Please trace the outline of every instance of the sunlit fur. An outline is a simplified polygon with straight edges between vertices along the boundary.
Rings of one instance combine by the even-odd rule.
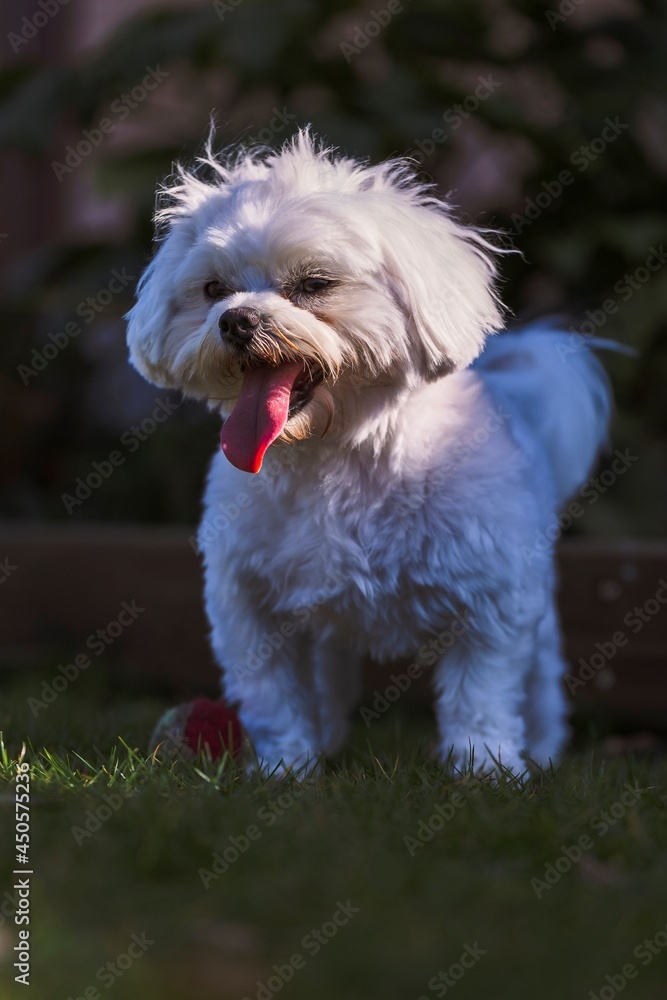
[[[219,452],[212,463],[201,533],[212,644],[223,670],[226,696],[235,702],[264,767],[306,765],[341,746],[349,712],[358,699],[360,662],[367,653],[389,664],[396,657],[419,657],[424,645],[465,619],[465,633],[432,664],[441,753],[458,764],[486,768],[494,758],[519,771],[527,753],[542,762],[557,756],[566,732],[550,526],[559,507],[586,478],[606,433],[610,402],[602,370],[587,347],[568,352],[567,335],[546,329],[496,336],[477,363],[487,337],[503,325],[493,282],[495,254],[487,234],[456,222],[449,209],[399,161],[374,166],[333,155],[303,132],[278,152],[258,150],[216,159],[209,148],[192,174],[180,168],[163,192],[158,218],[162,242],[141,281],[127,332],[132,362],[151,381],[202,399],[226,417],[235,405],[246,367],[299,359],[324,375],[302,410],[290,418],[255,478],[233,468]],[[236,306],[253,307],[263,317],[258,334],[243,355],[223,342],[218,326],[222,312]],[[300,281],[310,274],[332,282],[322,293],[299,293]],[[205,286],[216,280],[230,291],[214,301],[206,297]]]
[[[169,232],[141,280],[139,299],[129,318],[129,344],[133,362],[146,377],[160,385],[174,386],[229,413],[243,378],[235,355],[221,340],[217,321],[224,310],[242,305],[254,307],[268,318],[253,349],[258,361],[274,362],[299,357],[319,363],[329,379],[314,392],[311,405],[286,429],[291,436],[306,437],[317,413],[329,416],[368,383],[410,389],[441,366],[464,367],[480,352],[484,334],[502,325],[490,281],[494,271],[489,245],[480,233],[461,227],[450,216],[445,205],[413,180],[403,162],[369,166],[327,156],[304,132],[281,153],[238,156],[223,164],[208,153],[199,165],[209,173],[209,183],[180,170],[173,187],[165,189],[157,220]],[[285,296],[295,276],[322,272],[340,283],[311,302]],[[205,282],[217,279],[229,286],[232,294],[213,303],[205,298]]]

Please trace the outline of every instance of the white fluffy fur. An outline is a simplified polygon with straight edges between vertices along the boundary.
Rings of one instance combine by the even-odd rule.
[[[237,706],[264,767],[301,766],[339,748],[350,711],[359,699],[359,665],[367,653],[385,662],[416,655],[420,648],[465,615],[466,631],[432,668],[441,753],[459,765],[486,769],[494,759],[522,771],[526,754],[542,763],[557,757],[566,735],[562,656],[555,603],[553,556],[545,535],[563,501],[585,480],[605,435],[611,403],[603,371],[588,349],[570,350],[565,334],[544,328],[493,337],[478,362],[486,337],[503,325],[493,287],[492,249],[483,234],[454,222],[447,206],[418,184],[403,162],[372,166],[332,156],[303,132],[279,152],[243,153],[225,162],[203,157],[212,180],[180,170],[158,219],[168,230],[140,285],[137,302],[128,318],[132,362],[148,379],[207,401],[227,417],[244,378],[237,358],[221,340],[217,322],[224,309],[243,304],[259,310],[267,324],[257,358],[267,363],[298,358],[320,365],[326,377],[269,451],[262,471],[254,477],[235,469],[219,452],[212,462],[200,539],[206,565],[206,604],[227,698]],[[293,275],[323,272],[337,283],[312,305],[290,294]],[[231,286],[224,300],[206,301],[202,288],[213,279]]]

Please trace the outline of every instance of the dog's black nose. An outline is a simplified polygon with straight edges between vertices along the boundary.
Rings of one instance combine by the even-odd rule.
[[[220,332],[223,339],[238,346],[246,345],[253,337],[261,321],[261,316],[258,311],[250,307],[229,308],[220,316],[219,323]]]

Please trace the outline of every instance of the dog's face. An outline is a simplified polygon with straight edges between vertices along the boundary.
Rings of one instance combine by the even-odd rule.
[[[391,404],[397,393],[467,366],[481,350],[486,334],[500,328],[501,320],[492,287],[494,271],[487,242],[477,233],[453,222],[443,204],[424,193],[401,163],[368,166],[346,159],[334,159],[317,149],[304,131],[278,154],[247,155],[228,165],[207,159],[217,178],[212,185],[182,171],[159,218],[168,226],[167,235],[140,283],[137,302],[129,315],[128,339],[132,362],[150,381],[204,399],[226,417],[221,437],[222,449],[233,464],[248,472],[258,472],[266,449],[276,440],[296,440],[360,424],[377,408]]]

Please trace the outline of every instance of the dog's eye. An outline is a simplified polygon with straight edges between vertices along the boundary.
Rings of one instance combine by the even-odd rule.
[[[308,293],[316,293],[322,291],[332,283],[327,279],[319,277],[306,277],[299,283],[298,291]]]
[[[223,298],[229,294],[229,290],[225,285],[218,281],[209,281],[204,287],[204,293],[207,298],[214,300]]]

